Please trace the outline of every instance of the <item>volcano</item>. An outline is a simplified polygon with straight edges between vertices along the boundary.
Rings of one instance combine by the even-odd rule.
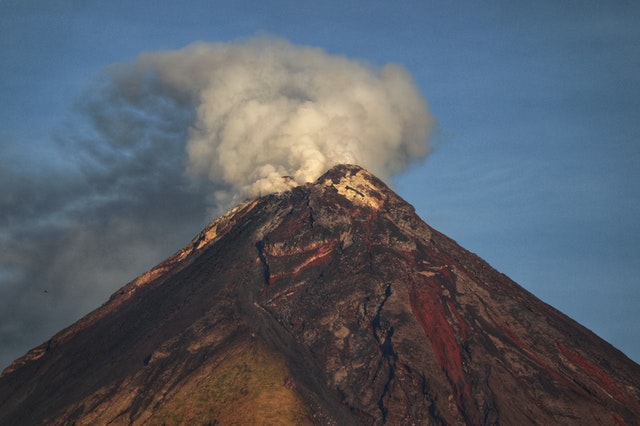
[[[105,304],[10,365],[0,376],[0,424],[203,424],[467,425],[509,424],[639,425],[640,421],[640,366],[590,331],[543,302],[480,259],[422,221],[412,207],[369,172],[357,166],[341,165],[329,170],[315,182],[245,202],[207,226],[188,246],[117,291]]]

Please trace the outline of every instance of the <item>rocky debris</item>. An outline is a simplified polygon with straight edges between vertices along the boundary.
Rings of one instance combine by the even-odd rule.
[[[117,292],[106,304],[8,367],[0,377],[0,424],[183,424],[388,424],[520,424],[640,424],[640,367],[596,335],[541,301],[442,234],[425,225],[410,206],[370,173],[356,166],[344,165],[331,169],[316,182],[248,202],[214,222],[181,251]]]

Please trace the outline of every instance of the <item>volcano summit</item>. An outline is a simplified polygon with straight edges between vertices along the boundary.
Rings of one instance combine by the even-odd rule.
[[[116,292],[104,305],[16,361],[0,375],[0,425],[27,424],[389,424],[512,424],[634,425],[640,423],[640,366],[585,328],[538,299],[479,258],[421,221],[412,208],[372,174],[356,166],[338,165],[312,183],[243,203],[206,227],[188,246]]]

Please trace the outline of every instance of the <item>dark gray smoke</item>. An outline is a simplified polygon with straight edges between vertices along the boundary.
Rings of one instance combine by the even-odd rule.
[[[67,161],[62,165],[26,164],[0,158],[0,348],[0,364],[5,364],[104,301],[110,293],[186,243],[206,222],[245,198],[283,190],[314,179],[337,163],[358,163],[384,179],[402,171],[412,162],[429,154],[428,139],[434,123],[425,101],[407,71],[394,64],[380,68],[274,38],[257,38],[230,44],[197,43],[178,51],[144,53],[135,62],[115,65],[103,71],[75,106],[75,114],[55,138]]]

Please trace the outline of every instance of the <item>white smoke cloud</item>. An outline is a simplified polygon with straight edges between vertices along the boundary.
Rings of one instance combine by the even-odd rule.
[[[387,65],[379,69],[344,57],[329,55],[321,49],[297,46],[281,39],[261,37],[239,43],[221,44],[196,43],[181,50],[142,54],[134,63],[118,65],[111,70],[112,81],[110,99],[125,100],[148,116],[157,115],[158,102],[147,102],[151,99],[161,99],[173,105],[180,105],[193,111],[186,144],[186,166],[190,176],[207,178],[217,185],[216,202],[226,209],[241,198],[285,190],[295,185],[315,180],[331,166],[341,163],[357,163],[384,179],[403,170],[412,160],[426,156],[429,151],[428,139],[435,122],[430,114],[425,100],[407,72],[397,65]]]

